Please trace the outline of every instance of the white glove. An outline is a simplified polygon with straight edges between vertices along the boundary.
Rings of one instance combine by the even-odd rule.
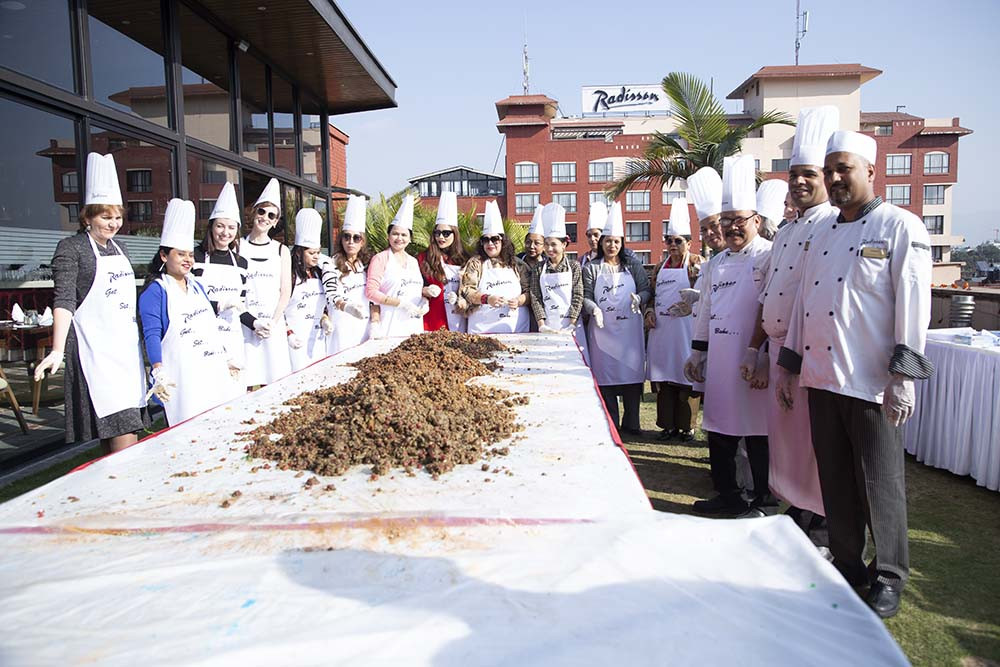
[[[398,307],[411,317],[421,317],[423,313],[421,311],[420,306],[408,301],[402,301]]]
[[[756,367],[758,352],[758,348],[748,347],[745,351],[739,366],[740,375],[742,379],[748,382],[752,380]]]
[[[361,308],[352,303],[346,303],[342,311],[358,319],[365,319],[365,314]]]
[[[218,301],[218,310],[220,314],[227,310],[242,310],[244,306],[242,298],[237,297],[231,297]]]
[[[458,302],[458,297],[457,293],[452,291],[447,291],[444,298],[449,305],[453,305]]]
[[[421,299],[421,300],[418,306],[418,316],[422,317],[429,312],[429,303],[427,299]]]
[[[798,381],[797,377],[786,369],[778,365],[778,375],[775,389],[776,397],[778,404],[783,410],[788,411],[794,407],[794,389]]]
[[[685,317],[692,314],[692,309],[690,305],[683,300],[672,305],[667,309],[667,313],[673,317]]]
[[[750,381],[750,385],[752,389],[765,389],[768,387],[770,362],[768,352],[760,351],[757,356],[755,368]]]
[[[431,298],[436,298],[440,295],[442,290],[440,286],[431,284],[433,285],[428,285],[425,289],[430,299]]]
[[[153,381],[153,385],[147,393],[144,400],[148,401],[154,395],[159,399],[161,403],[168,402],[171,396],[171,389],[176,388],[176,384],[167,373],[162,365],[151,370],[151,376]]]
[[[233,379],[238,379],[240,375],[242,368],[233,361],[229,361],[228,366],[230,374]]]
[[[698,302],[700,298],[700,291],[692,288],[686,288],[679,291],[682,300],[690,306]]]
[[[913,414],[915,402],[915,388],[913,379],[899,374],[892,374],[890,379],[884,391],[882,410],[889,421],[896,427],[902,426]]]
[[[550,327],[546,324],[540,324],[538,328],[539,333],[543,333],[550,334],[560,332],[557,329]]]
[[[372,321],[370,324],[369,333],[369,338],[375,340],[380,340],[385,338],[385,333],[381,322]]]
[[[604,328],[604,318],[603,313],[600,309],[596,309],[592,314],[592,317],[595,323],[598,328]]]
[[[640,305],[641,303],[641,299],[638,294],[634,293],[630,295],[631,302],[630,306],[631,308],[631,312],[635,314],[641,314],[641,309]]]
[[[256,318],[253,324],[254,331],[260,339],[267,339],[271,334],[271,321],[266,319]]]
[[[63,362],[64,356],[64,352],[53,350],[36,366],[34,376],[35,383],[41,381],[44,376],[45,371],[48,370],[50,375],[56,373],[59,369]]]
[[[287,337],[288,343],[291,349],[299,349],[303,346],[303,342],[295,333],[290,333]]]
[[[570,325],[566,327],[558,330],[557,329],[557,333],[564,335],[569,335],[571,336],[575,334],[575,326]]]
[[[324,313],[320,320],[321,330],[322,336],[329,336],[333,332],[334,326],[332,320],[328,314]]]
[[[685,377],[693,382],[697,382],[704,383],[705,379],[704,375],[707,356],[706,352],[699,350],[693,350],[691,354],[686,361],[683,369]]]

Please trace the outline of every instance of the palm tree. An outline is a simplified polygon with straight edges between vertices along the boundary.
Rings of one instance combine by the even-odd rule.
[[[676,179],[685,179],[702,167],[709,166],[722,173],[724,158],[739,153],[743,140],[752,132],[771,124],[796,125],[792,117],[783,112],[765,111],[749,125],[740,127],[731,125],[721,104],[703,82],[693,75],[672,71],[662,80],[662,88],[671,101],[673,115],[679,120],[675,131],[681,140],[657,131],[644,151],[644,156],[630,161],[627,165],[625,175],[611,184],[606,190],[610,198],[615,199],[639,181],[648,181],[651,189],[671,185]]]

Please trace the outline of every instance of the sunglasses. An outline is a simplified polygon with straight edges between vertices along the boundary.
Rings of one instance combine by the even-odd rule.
[[[482,241],[484,245],[492,243],[493,244],[500,244],[504,238],[501,236],[491,236],[489,237],[482,237]]]
[[[682,238],[674,237],[672,238],[665,238],[664,241],[667,245],[681,245],[686,241]]]
[[[433,236],[436,237],[450,238],[453,234],[453,230],[439,230],[435,229],[433,232]]]
[[[363,236],[361,234],[357,234],[343,233],[341,236],[342,240],[346,242],[350,242],[359,243],[363,240]]]
[[[747,216],[732,218],[722,218],[718,221],[723,229],[728,229],[734,226],[745,226],[750,219],[757,215],[757,213],[752,213],[751,215]]]
[[[264,208],[257,208],[256,214],[262,216],[266,216],[270,220],[276,220],[279,214],[274,212],[269,211]]]

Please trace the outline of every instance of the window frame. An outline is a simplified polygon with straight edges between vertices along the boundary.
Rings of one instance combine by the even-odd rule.
[[[628,190],[625,194],[625,212],[648,212],[650,209],[651,201],[650,190]],[[630,203],[629,199],[634,195],[638,195],[644,200],[644,204],[641,200],[638,204]]]
[[[651,220],[629,220],[625,222],[625,242],[630,243],[644,243],[651,241]],[[632,225],[643,225],[642,230],[637,238],[630,230]]]
[[[611,160],[596,160],[588,162],[588,183],[606,183],[614,180],[614,162]],[[595,168],[599,165],[610,165],[610,172],[607,178],[600,178],[595,175]]]
[[[534,192],[536,193],[515,193],[515,215],[532,215],[536,207],[540,201],[540,193]],[[530,205],[530,207],[521,207],[518,200],[522,197],[534,197],[534,203]]]
[[[941,184],[924,184],[923,189],[923,201],[924,205],[944,205],[946,202],[946,186]],[[940,197],[928,197],[928,189],[940,190]]]
[[[924,154],[924,164],[923,175],[944,175],[950,173],[950,154],[945,151],[932,151]],[[943,166],[935,167],[929,164],[930,159],[938,156],[943,156]]]
[[[912,201],[911,194],[911,188],[910,184],[892,184],[890,185],[886,185],[885,202],[898,206],[910,206]],[[890,196],[890,191],[895,189],[905,190],[906,194],[905,201],[900,198],[894,198]]]
[[[944,235],[944,221],[945,215],[938,215],[926,215],[922,216],[922,221],[929,235]],[[929,224],[929,219],[935,224]]]
[[[531,161],[523,161],[514,164],[515,169],[514,180],[515,185],[540,184],[540,171],[539,164]],[[518,174],[518,170],[523,167],[533,167],[534,174],[533,177],[525,177]]]
[[[885,159],[885,176],[907,176],[912,174],[912,153],[903,153],[901,154],[886,154]],[[894,164],[894,158],[904,158],[905,166],[890,166]]]
[[[577,211],[578,200],[576,191],[570,191],[568,192],[552,192],[552,202],[559,204],[565,209],[567,214],[575,214]],[[557,199],[561,197],[572,197],[572,203],[567,205]]]
[[[551,182],[555,184],[576,183],[576,162],[570,162],[562,161],[560,162],[551,162]],[[556,176],[556,166],[563,167],[570,167],[571,174],[568,176]]]

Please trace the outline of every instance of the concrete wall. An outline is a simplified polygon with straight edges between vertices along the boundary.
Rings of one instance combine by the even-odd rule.
[[[995,331],[1000,330],[1000,290],[976,288],[970,290],[943,289],[932,289],[933,296],[930,328],[950,328],[949,318],[951,303],[951,296],[956,294],[971,295],[975,298],[975,309],[972,321],[973,328]]]

